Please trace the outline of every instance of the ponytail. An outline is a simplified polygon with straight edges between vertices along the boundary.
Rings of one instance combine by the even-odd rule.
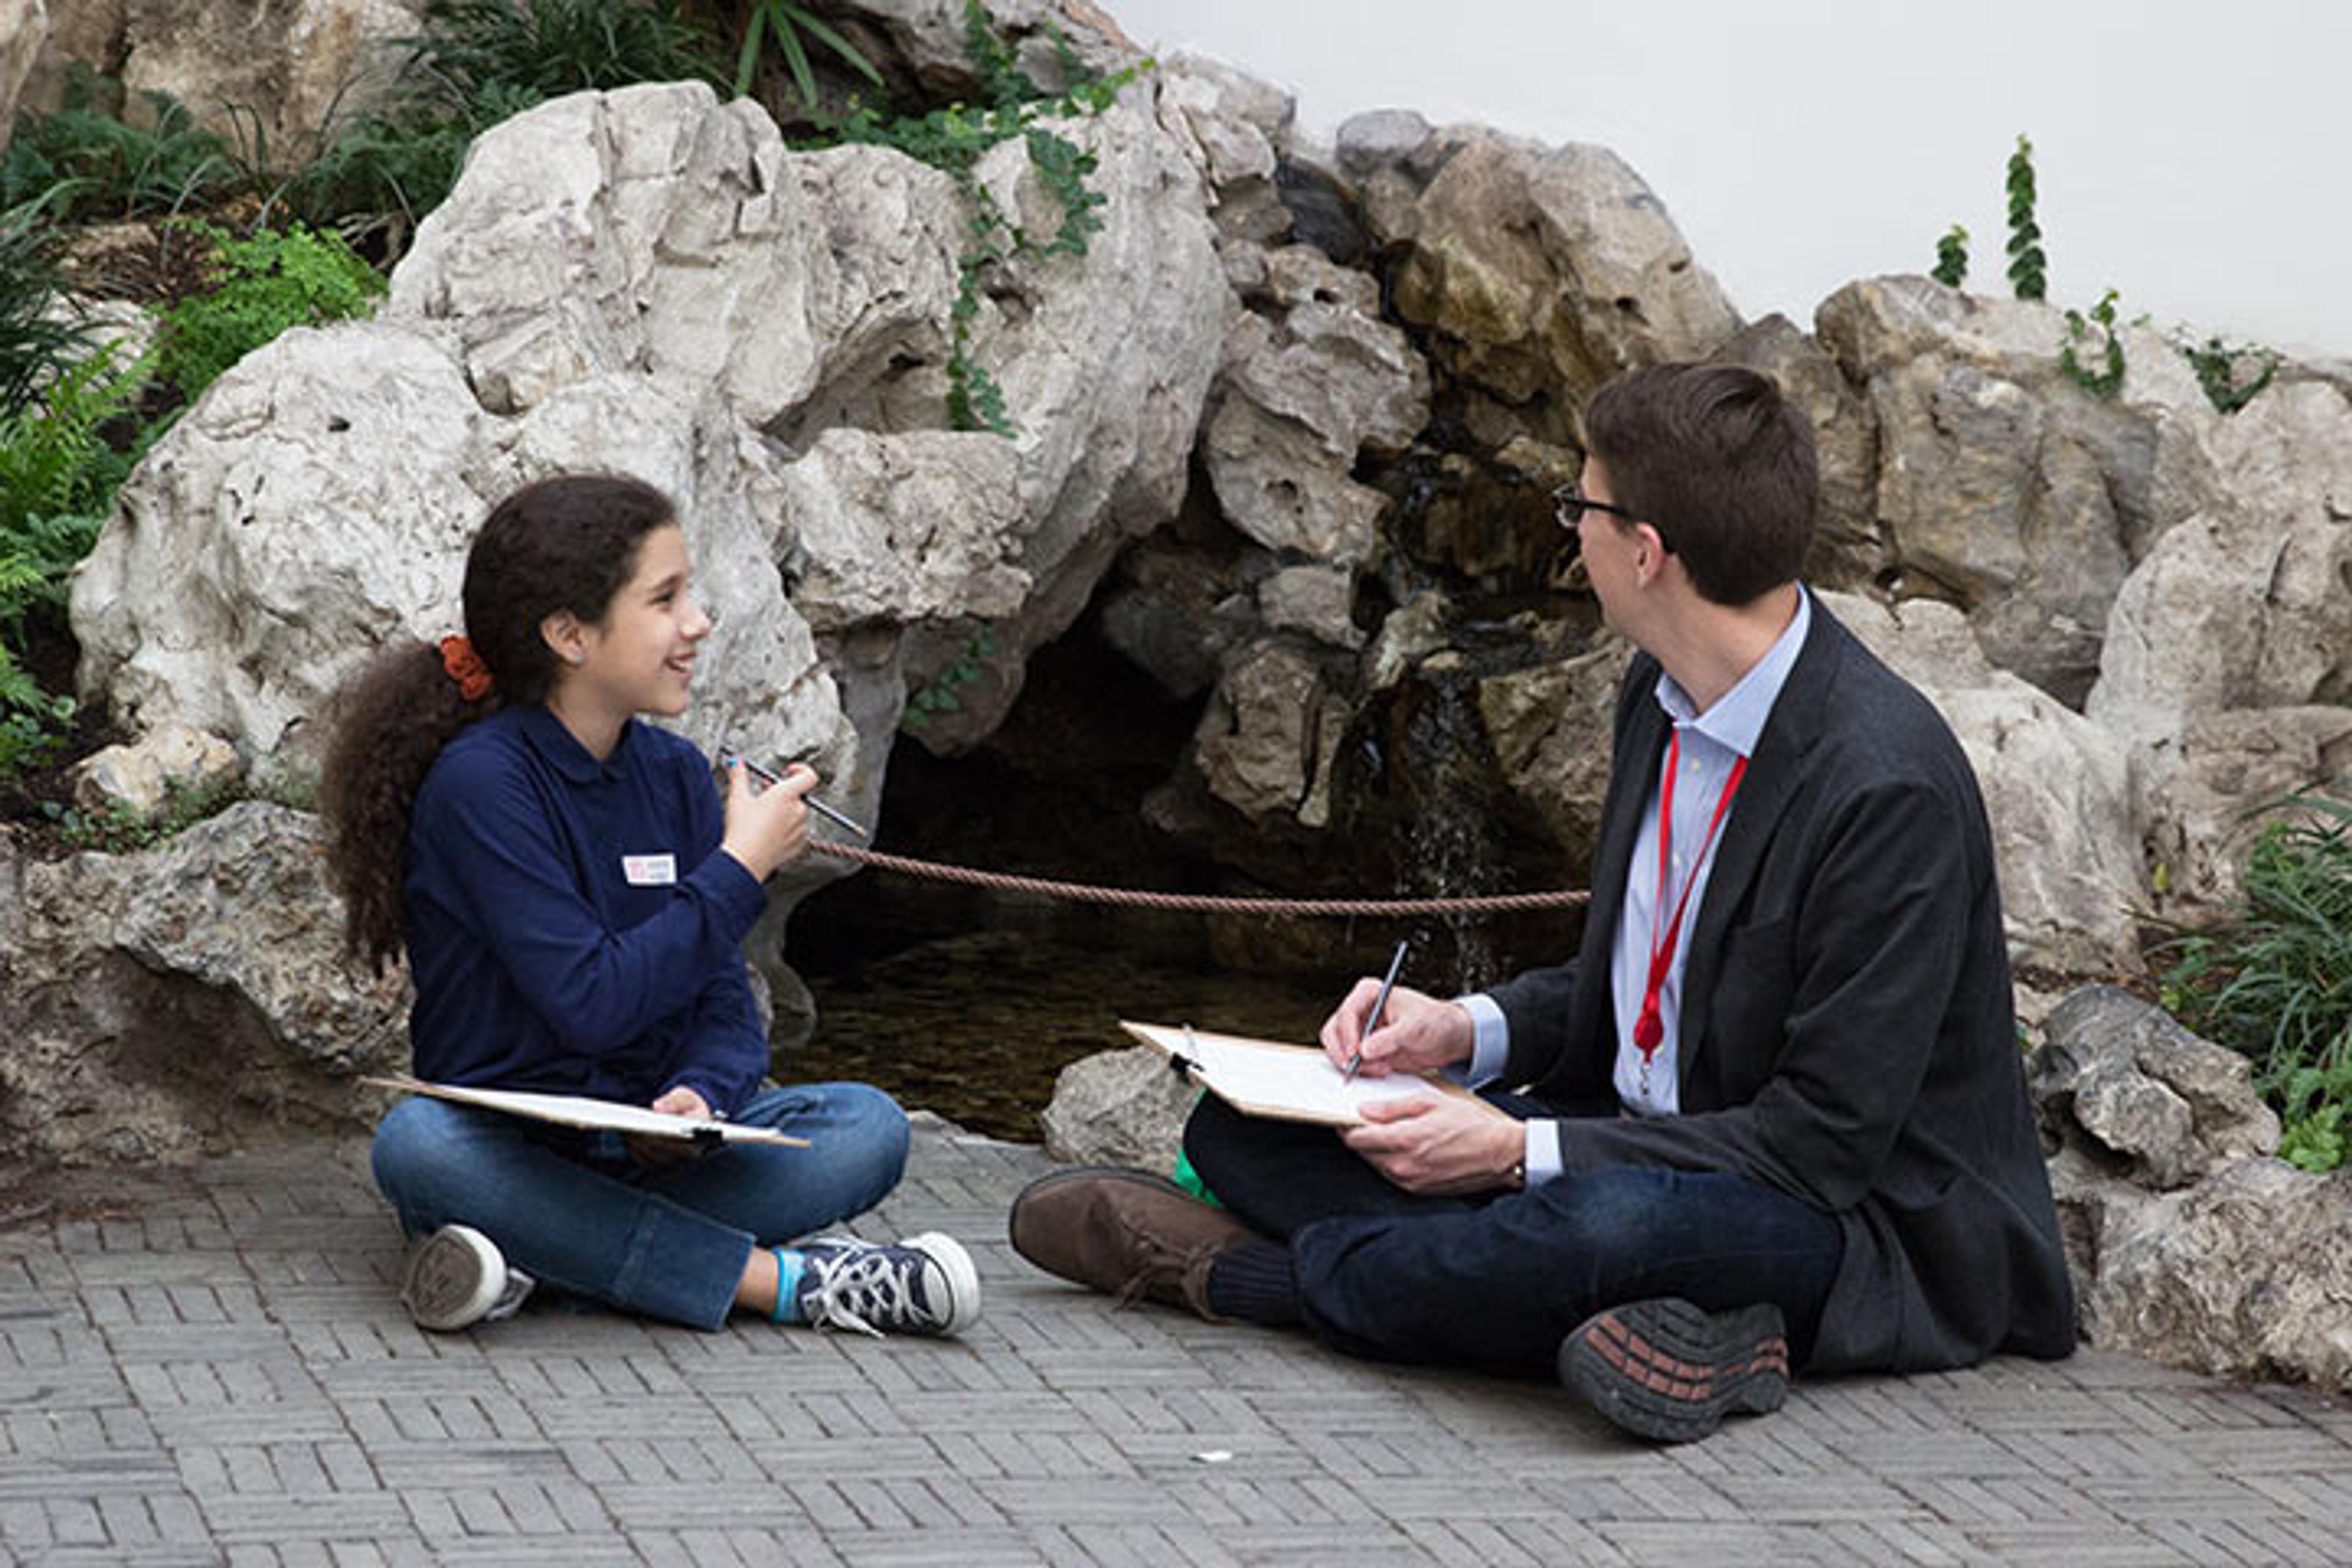
[[[345,902],[344,952],[379,973],[400,954],[404,944],[402,886],[409,821],[425,778],[443,747],[467,723],[493,710],[499,700],[487,692],[469,701],[443,651],[423,642],[409,642],[381,654],[339,691],[335,701],[336,720],[322,766],[320,799],[329,831],[326,853],[329,877]]]

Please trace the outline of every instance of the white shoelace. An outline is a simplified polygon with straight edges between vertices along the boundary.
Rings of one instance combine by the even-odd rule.
[[[912,1328],[936,1327],[938,1320],[915,1298],[911,1277],[928,1262],[921,1254],[898,1249],[856,1243],[830,1258],[812,1250],[803,1265],[816,1279],[802,1298],[802,1313],[810,1323],[845,1328],[882,1338],[885,1331],[871,1320],[877,1318]]]

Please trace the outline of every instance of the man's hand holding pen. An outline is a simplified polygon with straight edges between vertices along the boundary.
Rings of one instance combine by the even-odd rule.
[[[1475,1026],[1465,1008],[1401,985],[1391,989],[1382,1011],[1384,1021],[1370,1018],[1370,1009],[1381,990],[1381,981],[1370,977],[1360,980],[1323,1025],[1318,1038],[1327,1057],[1344,1072],[1360,1052],[1360,1073],[1376,1078],[1394,1072],[1428,1072],[1470,1060],[1475,1039]]]

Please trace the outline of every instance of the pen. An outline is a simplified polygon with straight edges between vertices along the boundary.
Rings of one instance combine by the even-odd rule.
[[[802,797],[808,808],[849,832],[862,837],[868,837],[866,829],[847,816],[812,795]],[[739,762],[756,777],[772,785],[781,782],[779,775],[755,762],[733,753],[724,753],[721,760]]]
[[[1371,1008],[1367,1016],[1364,1034],[1368,1035],[1377,1028],[1387,1000],[1398,976],[1409,945],[1409,938],[1399,942]],[[1361,1038],[1360,1035],[1359,1044],[1343,1075],[1343,1083],[1352,1083],[1360,1067],[1362,1058]]]

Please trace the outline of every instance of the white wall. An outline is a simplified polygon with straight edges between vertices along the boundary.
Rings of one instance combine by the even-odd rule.
[[[1992,0],[1929,6],[1895,0],[1108,0],[1108,7],[1136,41],[1162,51],[1191,46],[1297,91],[1303,122],[1327,132],[1360,109],[1406,106],[1440,123],[1468,120],[1546,142],[1594,142],[1613,149],[1647,179],[1746,317],[1781,310],[1808,327],[1818,300],[1849,279],[1932,266],[1936,239],[1956,220],[1971,232],[1970,289],[2006,296],[2003,166],[2020,131],[2033,138],[2052,302],[2084,307],[2116,286],[2122,313],[2340,358],[2352,353],[2352,5],[2336,0]]]

